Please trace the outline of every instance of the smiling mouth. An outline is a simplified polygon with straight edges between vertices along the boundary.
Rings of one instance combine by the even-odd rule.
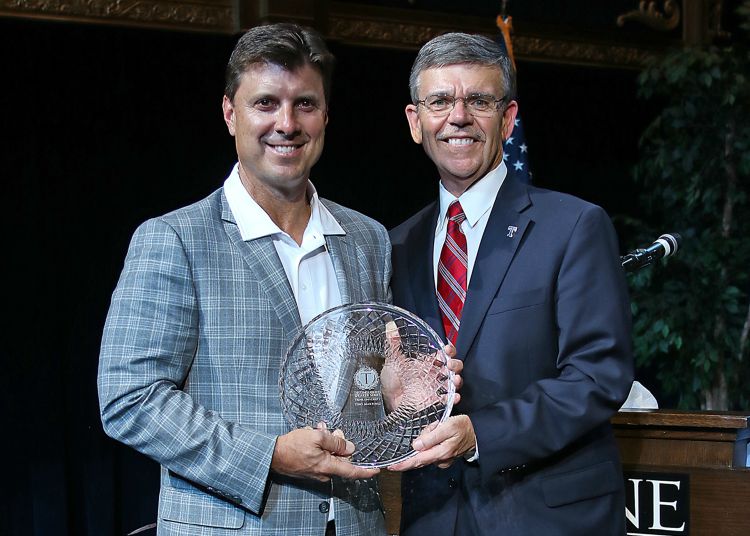
[[[454,146],[465,146],[473,144],[476,140],[472,138],[449,138],[445,140],[449,145]]]
[[[303,145],[278,145],[268,144],[268,147],[276,153],[279,154],[284,155],[292,153]]]

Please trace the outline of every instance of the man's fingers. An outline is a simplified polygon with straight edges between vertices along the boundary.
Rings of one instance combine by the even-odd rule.
[[[408,459],[388,467],[389,470],[394,471],[401,472],[424,467],[425,466],[435,462],[438,459],[434,451],[426,451],[424,452],[420,452]]]
[[[345,460],[338,458],[332,458],[330,467],[328,472],[333,475],[339,476],[343,478],[352,480],[357,479],[367,479],[376,476],[380,471],[376,468],[368,468],[356,466]]]
[[[463,361],[458,359],[454,359],[449,357],[446,364],[447,368],[455,374],[460,374],[462,371],[464,365]],[[455,356],[455,349],[454,354]]]
[[[366,468],[354,466],[349,462],[342,458],[332,456],[329,462],[323,469],[323,474],[310,475],[313,478],[322,482],[326,482],[330,480],[331,476],[337,476],[346,479],[352,480],[373,478],[379,473],[379,469],[375,468]]]
[[[432,447],[436,443],[433,438],[433,433],[435,429],[437,429],[440,423],[438,422],[431,423],[423,429],[418,437],[414,440],[413,444],[413,448],[418,451],[425,450]]]
[[[463,383],[463,380],[461,376],[457,374],[454,374],[453,378],[453,382],[456,390],[458,390],[462,387]]]
[[[355,445],[350,441],[346,440],[342,431],[338,429],[334,430],[318,424],[315,429],[310,427],[294,430],[277,438],[271,463],[272,471],[290,476],[311,478],[323,482],[329,481],[331,476],[338,476],[349,479],[363,479],[370,478],[378,474],[379,470],[354,466],[348,458],[355,450]]]
[[[402,472],[422,467],[424,465],[420,465],[419,461],[416,456],[400,462],[389,466],[388,465],[387,470],[395,472]]]
[[[338,434],[334,433],[330,433],[326,431],[325,433],[321,435],[319,444],[321,448],[337,456],[350,456],[355,450],[355,446],[352,442],[345,439],[342,432]]]
[[[449,370],[453,372],[452,380],[454,387],[455,391],[453,403],[456,404],[460,402],[460,396],[459,391],[463,385],[463,379],[461,375],[462,370],[464,365],[463,361],[456,359],[451,359],[447,360],[446,366]],[[455,355],[455,348],[454,353]]]
[[[451,417],[433,428],[427,427],[413,443],[415,450],[422,451],[426,451],[440,445],[444,445],[447,450],[462,449],[464,444],[474,445],[476,439],[471,422],[465,415]],[[460,450],[455,452],[455,456],[463,453]]]

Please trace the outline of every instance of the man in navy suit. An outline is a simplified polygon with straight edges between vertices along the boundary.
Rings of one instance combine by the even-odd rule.
[[[454,33],[436,37],[420,50],[409,77],[412,101],[405,109],[412,136],[436,165],[440,177],[439,198],[391,232],[394,274],[391,284],[395,303],[418,314],[456,345],[457,357],[464,360],[462,399],[449,421],[422,434],[414,443],[419,455],[390,468],[402,472],[402,535],[622,535],[625,531],[624,487],[617,446],[608,420],[626,399],[633,378],[629,302],[614,229],[603,209],[571,196],[523,184],[508,176],[503,159],[503,141],[511,135],[518,106],[514,99],[515,74],[505,50],[486,37]],[[560,103],[563,121],[566,103]]]

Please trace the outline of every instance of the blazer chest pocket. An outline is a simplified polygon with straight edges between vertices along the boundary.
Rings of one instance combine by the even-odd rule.
[[[163,520],[181,523],[228,529],[239,529],[244,525],[245,517],[245,512],[241,509],[208,494],[197,491],[183,490],[164,486],[161,491],[159,510],[159,515]]]
[[[507,294],[502,293],[496,297],[490,305],[487,314],[492,315],[542,304],[547,301],[547,288],[538,288],[527,291],[515,293]]]

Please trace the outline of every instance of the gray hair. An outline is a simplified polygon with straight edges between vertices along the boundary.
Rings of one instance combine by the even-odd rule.
[[[335,59],[328,49],[322,37],[314,29],[290,23],[269,24],[252,28],[242,35],[231,54],[226,70],[225,81],[225,95],[232,101],[240,84],[242,75],[253,64],[274,64],[291,71],[309,64],[319,71],[322,77],[326,103],[330,98],[330,91],[332,75]]]
[[[498,68],[500,72],[501,83],[508,101],[515,98],[516,84],[515,70],[504,46],[485,36],[462,33],[448,33],[436,37],[425,44],[418,53],[411,70],[409,83],[412,102],[416,104],[419,98],[419,77],[424,70],[459,64],[471,64]]]

